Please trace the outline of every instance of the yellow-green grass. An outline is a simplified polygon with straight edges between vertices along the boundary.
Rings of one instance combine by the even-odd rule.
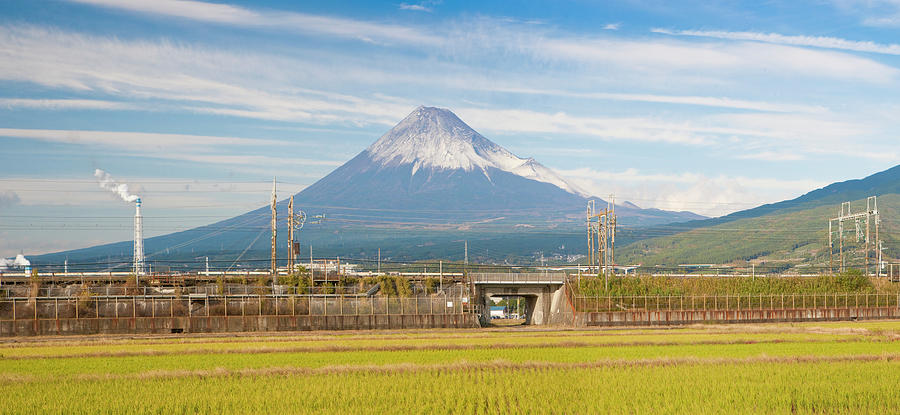
[[[71,343],[63,345],[17,345],[13,347],[0,347],[0,357],[7,359],[54,357],[115,357],[178,354],[236,354],[259,353],[381,351],[537,347],[577,346],[577,347],[704,343],[835,341],[856,341],[868,335],[853,332],[841,333],[774,332],[752,333],[719,333],[708,331],[670,332],[618,333],[613,332],[584,334],[562,333],[533,333],[529,336],[444,337],[377,339],[362,338],[330,339],[275,339],[256,341],[242,341],[210,340],[210,342],[166,343],[124,342],[92,344]]]
[[[280,336],[194,337],[165,339],[109,337],[0,342],[0,413],[237,413],[260,412],[297,413],[558,413],[638,412],[767,413],[777,412],[888,413],[900,405],[900,322],[697,326],[669,329],[550,331],[519,330],[499,331],[451,330],[341,334],[315,333]]]

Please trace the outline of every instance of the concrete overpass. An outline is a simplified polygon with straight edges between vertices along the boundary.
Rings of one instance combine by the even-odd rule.
[[[469,275],[475,287],[475,301],[483,305],[481,319],[483,325],[491,324],[489,312],[491,303],[490,297],[519,296],[524,298],[526,302],[526,312],[525,325],[571,324],[575,319],[572,310],[567,301],[565,282],[567,277],[566,273],[551,273],[474,273]]]

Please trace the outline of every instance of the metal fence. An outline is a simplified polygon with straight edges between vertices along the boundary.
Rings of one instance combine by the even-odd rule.
[[[43,286],[33,293],[34,288],[29,285],[22,285],[12,288],[8,287],[0,288],[0,298],[19,297],[74,297],[86,292],[92,295],[105,296],[158,296],[162,295],[175,296],[176,292],[185,295],[201,294],[206,295],[285,295],[354,295],[366,292],[371,286],[362,287],[356,286],[322,286],[298,288],[294,286],[278,285],[274,287],[270,285],[261,286],[232,284],[222,286],[210,285],[163,287],[142,286],[138,287],[106,284],[102,285],[85,286],[75,284],[71,285]]]
[[[436,315],[459,314],[477,312],[477,305],[468,303],[465,297],[438,295],[419,297],[397,297],[270,295],[207,295],[195,294],[186,296],[103,296],[8,298],[0,300],[0,320],[15,320],[113,318],[160,317],[247,316],[353,315]]]
[[[555,284],[563,283],[567,278],[567,274],[558,272],[545,272],[543,273],[473,273],[469,274],[472,282],[477,283],[557,283]]]
[[[896,307],[900,304],[900,294],[852,293],[830,293],[828,294],[783,294],[761,295],[715,295],[681,296],[582,296],[571,296],[572,305],[576,311],[581,312],[655,311],[768,310],[814,309],[851,308]]]

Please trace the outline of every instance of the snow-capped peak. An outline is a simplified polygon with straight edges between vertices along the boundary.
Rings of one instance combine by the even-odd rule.
[[[448,109],[421,106],[414,111],[369,147],[367,151],[372,159],[384,166],[412,165],[411,175],[423,168],[442,169],[482,170],[486,176],[489,167],[505,171],[530,179],[555,185],[571,193],[587,196],[553,171],[530,158],[522,159],[484,137],[466,124]]]

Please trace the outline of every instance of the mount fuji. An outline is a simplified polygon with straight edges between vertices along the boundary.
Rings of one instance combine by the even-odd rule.
[[[502,211],[569,206],[583,207],[588,195],[545,166],[532,159],[520,158],[475,131],[447,109],[419,107],[374,143],[355,157],[295,196],[308,206],[416,210],[440,210],[445,212]]]
[[[447,252],[447,245],[458,251],[459,240],[489,241],[495,254],[508,258],[546,249],[578,253],[583,239],[585,206],[590,199],[605,204],[532,158],[519,157],[481,135],[446,108],[419,107],[358,155],[294,196],[295,205],[311,215],[323,214],[328,218],[324,224],[304,227],[301,238],[304,244],[314,244],[319,254],[369,257],[375,247],[395,247],[393,257],[409,259],[462,256]],[[266,206],[239,216],[185,231],[145,239],[148,258],[195,258],[199,255],[233,259],[238,252],[256,252],[260,256],[269,249],[270,208]],[[649,226],[704,218],[689,212],[672,212],[655,209],[642,209],[627,202],[615,206],[620,225]],[[38,257],[42,262],[78,258],[129,257],[132,241],[115,243]],[[287,199],[278,202],[278,227],[286,227]],[[286,247],[286,229],[279,229],[278,247]]]

